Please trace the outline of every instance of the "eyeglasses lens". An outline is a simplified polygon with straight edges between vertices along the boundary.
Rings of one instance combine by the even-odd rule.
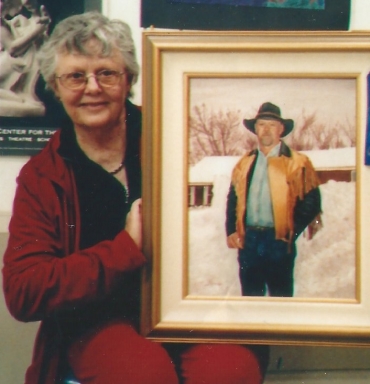
[[[59,78],[61,82],[66,88],[73,89],[81,89],[86,86],[87,82],[90,77],[94,77],[100,86],[107,87],[116,85],[118,83],[121,76],[124,72],[120,72],[109,70],[105,70],[100,72],[95,75],[86,76],[86,74],[77,72],[65,74],[60,76]]]

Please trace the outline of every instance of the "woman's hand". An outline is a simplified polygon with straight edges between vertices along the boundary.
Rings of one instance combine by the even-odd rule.
[[[126,221],[125,229],[129,234],[136,244],[141,251],[142,247],[142,200],[141,198],[134,201],[131,207],[131,209],[127,216]]]

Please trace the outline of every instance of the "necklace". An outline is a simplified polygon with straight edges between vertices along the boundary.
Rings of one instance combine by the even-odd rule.
[[[108,172],[112,175],[115,175],[119,172],[124,168],[124,161],[118,166],[118,169],[117,167],[114,171]]]

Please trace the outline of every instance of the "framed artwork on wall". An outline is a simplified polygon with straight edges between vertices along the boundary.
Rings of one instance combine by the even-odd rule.
[[[145,28],[151,27],[160,28],[207,30],[303,30],[347,30],[349,25],[350,7],[350,0],[303,0],[297,1],[283,0],[161,0],[142,0],[141,26]]]
[[[369,246],[364,230],[368,227],[370,208],[366,201],[366,191],[370,184],[370,173],[363,160],[367,118],[367,78],[370,68],[370,33],[305,32],[167,32],[152,31],[144,33],[143,54],[144,113],[143,142],[145,252],[152,261],[144,276],[142,333],[151,338],[161,340],[216,341],[352,345],[369,344],[370,303],[365,292],[369,289],[366,274],[369,262],[365,254]],[[304,233],[298,238],[294,274],[294,297],[242,296],[238,274],[237,251],[226,246],[225,217],[226,203],[233,167],[243,154],[256,146],[255,138],[243,125],[243,120],[253,118],[264,102],[271,102],[279,106],[284,117],[293,119],[296,127],[283,141],[309,157],[318,175],[322,200],[322,227],[310,241]]]

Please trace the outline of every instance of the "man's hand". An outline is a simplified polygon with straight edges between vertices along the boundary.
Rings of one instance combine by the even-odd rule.
[[[227,239],[227,246],[230,248],[243,248],[242,242],[237,232],[234,232],[234,233],[228,236]]]
[[[131,209],[127,216],[126,221],[125,229],[129,234],[132,238],[140,250],[142,249],[142,209],[141,211],[142,204],[142,200],[141,198],[134,201],[131,207]]]

